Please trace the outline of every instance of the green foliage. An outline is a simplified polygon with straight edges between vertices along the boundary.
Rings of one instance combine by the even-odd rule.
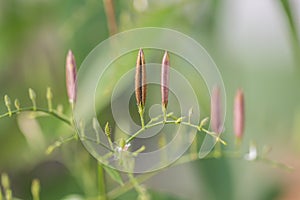
[[[16,182],[11,183],[19,190],[13,192],[9,189],[0,192],[0,199],[10,199],[12,195],[31,198],[29,188],[31,176],[38,171],[37,166],[49,163],[61,163],[72,174],[49,182],[41,182],[41,195],[43,200],[62,199],[84,199],[88,195],[92,196],[97,193],[97,189],[90,185],[88,180],[95,181],[95,162],[87,160],[83,154],[85,150],[76,142],[65,144],[69,141],[76,141],[77,137],[69,126],[71,110],[67,103],[64,86],[64,53],[70,48],[75,50],[79,65],[96,44],[108,37],[107,23],[102,1],[60,1],[56,0],[45,2],[12,0],[0,2],[0,77],[1,93],[9,91],[0,107],[1,117],[12,116],[17,117],[17,122],[4,118],[0,123],[1,128],[0,139],[0,168],[23,178]],[[230,6],[218,0],[208,1],[185,0],[181,1],[155,1],[150,0],[148,10],[142,12],[135,9],[131,1],[114,1],[119,31],[137,27],[156,26],[174,28],[189,34],[205,45],[218,64],[228,90],[228,100],[234,95],[232,89],[240,85],[244,86],[249,94],[247,109],[248,129],[244,143],[239,148],[248,152],[248,142],[250,137],[258,141],[258,150],[262,143],[277,144],[288,152],[293,160],[293,146],[289,145],[292,150],[286,148],[286,141],[290,142],[291,134],[299,135],[297,131],[292,132],[293,123],[291,119],[299,106],[299,95],[296,91],[299,84],[299,75],[292,73],[293,65],[283,59],[284,70],[245,68],[245,59],[234,54],[245,50],[236,49],[236,44],[225,45],[229,33],[222,31],[232,29],[235,33],[240,31],[233,21],[227,24],[223,21],[226,17],[224,13],[235,13],[235,5]],[[232,170],[232,160],[215,160],[209,161],[198,161],[193,167],[196,177],[203,187],[208,188],[208,196],[212,196],[216,199],[236,199],[235,193],[254,182],[259,187],[261,179],[269,179],[270,188],[250,191],[254,193],[261,193],[261,199],[274,199],[281,195],[283,186],[279,184],[273,187],[274,176],[263,175],[259,169],[250,172],[244,169]],[[48,153],[54,153],[45,157],[45,151],[38,152],[30,148],[25,135],[18,134],[20,131],[16,123],[20,123],[19,113],[27,112],[29,117],[36,116],[35,121],[40,123],[42,138],[50,145]],[[299,35],[291,1],[280,0],[283,15],[287,20],[286,32],[290,34],[290,38],[296,65],[299,66]],[[108,72],[104,82],[108,88],[106,92],[111,93],[115,82],[130,68],[135,55],[129,54],[114,63],[117,67]],[[199,77],[194,75],[192,69],[177,69],[188,77],[195,90],[200,91],[197,98],[202,102],[201,117],[209,114],[209,96],[204,84],[196,84]],[[109,110],[110,96],[99,90],[101,98],[97,103],[99,121],[110,121],[113,128],[114,126]],[[135,199],[137,195],[130,181],[121,182],[120,174],[114,170],[104,169],[106,174],[123,188],[131,190],[117,199]],[[277,67],[283,63],[274,63],[271,58],[266,64],[253,55],[249,55],[251,59],[257,61],[246,65],[254,66],[259,62],[263,66]],[[259,51],[261,57],[285,57],[285,53],[277,55],[267,45],[267,52]],[[151,199],[180,199],[154,191],[150,191]],[[242,177],[246,174],[255,178],[236,187],[234,177]],[[59,175],[62,170],[48,168],[39,174],[38,178],[48,176],[52,170]],[[278,167],[278,163],[268,159],[265,155],[256,159]],[[84,169],[79,167],[75,169],[75,160],[82,163],[94,163]],[[228,143],[229,152],[233,140],[231,135],[225,134],[223,139]],[[45,93],[44,87],[51,84],[55,95],[54,99],[51,88],[47,89],[46,101],[42,100]],[[113,133],[109,133],[111,149],[115,148]],[[206,135],[198,135],[197,150]],[[209,128],[202,128],[207,120],[203,119],[197,127],[203,131]],[[173,120],[178,124],[189,121],[180,117]],[[262,41],[254,41],[249,31],[249,40],[254,46]],[[24,88],[34,87],[36,93],[30,88],[28,101],[28,95]],[[136,177],[139,183],[143,182],[146,176]],[[55,119],[44,119],[46,114],[52,115]],[[66,159],[70,153],[74,155],[74,160]],[[226,132],[231,133],[230,125],[226,124]],[[14,109],[11,103],[17,93],[18,98],[14,102]],[[293,140],[294,146],[299,146],[299,140]],[[173,192],[180,186],[180,182],[173,187]],[[233,156],[240,159],[244,155],[238,154]],[[200,199],[209,199],[201,193]],[[86,193],[83,185],[91,189]],[[271,154],[275,159],[280,157],[276,154]],[[166,141],[162,137],[161,146]],[[232,117],[228,113],[228,122]],[[95,140],[100,144],[100,137]],[[174,177],[181,172],[173,173]],[[124,91],[129,86],[124,85]],[[58,152],[52,152],[60,147]],[[182,195],[188,198],[188,193]],[[141,146],[140,151],[146,150]],[[180,61],[175,62],[182,66]],[[231,101],[228,106],[229,110],[231,106]],[[3,186],[7,187],[5,180]],[[68,194],[74,194],[64,198]],[[85,177],[86,181],[80,178]],[[191,184],[195,184],[191,179]]]
[[[121,185],[123,185],[124,184],[122,178],[120,174],[117,170],[113,169],[110,167],[103,165],[103,167],[105,171],[110,177],[111,178],[115,181]]]

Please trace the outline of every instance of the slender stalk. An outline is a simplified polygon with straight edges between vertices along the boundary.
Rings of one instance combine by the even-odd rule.
[[[149,123],[140,129],[130,137],[126,140],[126,143],[128,143],[132,141],[134,139],[140,134],[147,129],[149,129],[156,126],[164,124],[173,124],[175,125],[180,124],[199,130],[197,131],[201,131],[213,137],[217,140],[218,144],[220,142],[225,145],[226,145],[226,142],[223,140],[216,134],[198,126],[199,125],[195,125],[188,122],[181,122],[183,121],[178,122],[178,118],[177,120],[165,120],[154,123],[153,124]]]
[[[97,168],[98,174],[98,179],[99,195],[99,200],[107,200],[106,190],[105,181],[104,170],[102,164],[103,163],[98,162]]]
[[[140,105],[138,105],[138,111],[140,118],[142,128],[146,127],[145,126],[144,117],[144,108]]]
[[[56,141],[46,149],[46,154],[48,154],[48,155],[52,153],[54,150],[62,145],[74,140],[78,140],[76,139],[78,138],[76,133],[71,136],[65,138],[59,139],[61,140]]]
[[[126,140],[126,144],[130,142],[134,139],[141,133],[145,130],[145,127],[139,130],[129,138]]]
[[[134,176],[132,173],[128,173],[128,175],[129,179],[136,191],[139,195],[143,195],[144,191],[142,186],[140,185],[138,181]]]
[[[100,145],[106,149],[111,152],[115,152],[114,149],[112,149],[108,147],[104,144],[100,142],[99,144],[97,140],[96,142],[95,140],[84,135],[82,138],[84,140],[85,140],[96,143]]]
[[[67,117],[63,115],[58,113],[58,112],[52,110],[52,111],[47,110],[47,109],[35,107],[33,105],[32,107],[28,107],[22,108],[15,110],[11,111],[10,113],[8,112],[1,115],[0,114],[0,118],[6,117],[8,116],[17,114],[21,112],[25,112],[29,111],[40,112],[48,114],[58,119],[71,126],[72,126],[72,122]]]

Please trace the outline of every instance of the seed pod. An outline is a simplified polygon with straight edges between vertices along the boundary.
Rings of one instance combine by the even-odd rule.
[[[162,106],[165,108],[167,108],[168,101],[169,83],[169,69],[170,65],[168,52],[166,50],[165,53],[163,57],[161,71],[161,90],[162,102]]]
[[[244,95],[242,90],[240,88],[236,93],[236,94],[234,102],[234,130],[235,136],[239,139],[241,139],[243,135],[244,129],[245,112],[244,105]]]
[[[139,105],[143,108],[145,104],[146,98],[146,86],[147,88],[146,81],[146,74],[145,61],[144,54],[142,49],[140,49],[138,55],[136,65],[135,84],[135,93],[136,97],[137,105]]]
[[[69,50],[66,60],[66,82],[67,92],[69,100],[70,103],[73,104],[76,102],[77,82],[76,83],[77,74],[75,58],[71,50]]]
[[[221,99],[221,95],[219,86],[215,86],[212,91],[211,98],[211,125],[212,131],[218,134],[222,132],[223,130],[222,113],[221,115],[222,110]]]

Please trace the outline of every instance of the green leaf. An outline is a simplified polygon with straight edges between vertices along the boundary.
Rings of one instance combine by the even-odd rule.
[[[103,165],[103,167],[105,171],[112,179],[121,185],[124,185],[124,183],[120,174],[117,170],[114,169],[107,166]]]

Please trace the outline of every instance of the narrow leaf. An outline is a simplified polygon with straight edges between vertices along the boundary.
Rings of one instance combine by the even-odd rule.
[[[103,166],[103,167],[105,171],[112,179],[118,183],[123,186],[124,184],[121,176],[119,172],[116,170],[112,168],[108,167],[104,165]]]

